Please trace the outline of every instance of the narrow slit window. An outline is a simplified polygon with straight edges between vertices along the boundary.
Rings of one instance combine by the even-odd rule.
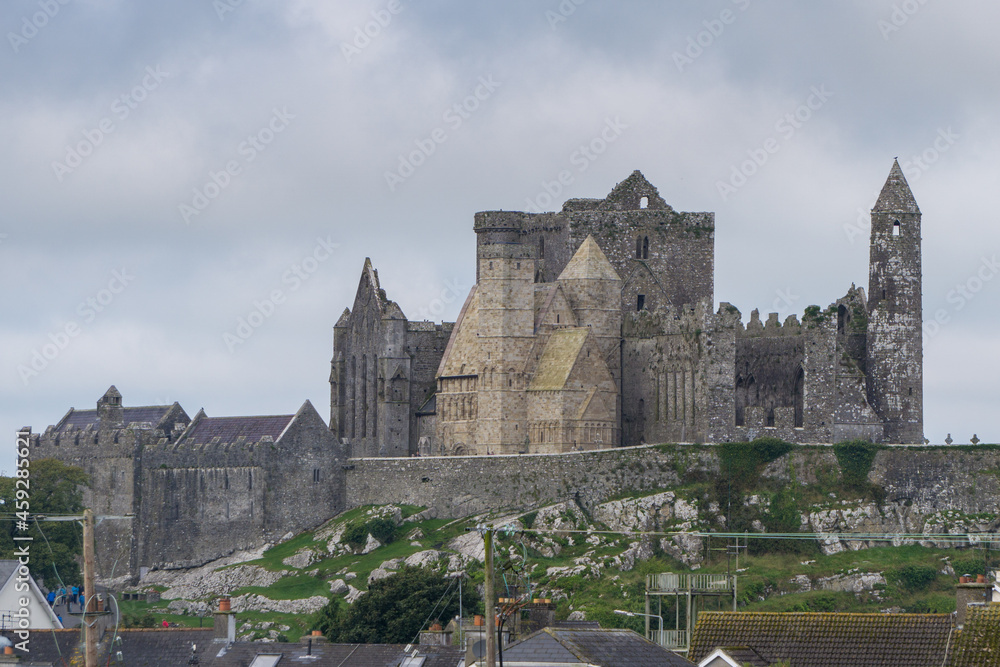
[[[900,237],[900,230],[901,228],[900,223],[897,219],[893,224],[892,231],[892,237]]]
[[[640,293],[637,297],[637,306],[636,311],[642,311],[645,306],[645,295]]]

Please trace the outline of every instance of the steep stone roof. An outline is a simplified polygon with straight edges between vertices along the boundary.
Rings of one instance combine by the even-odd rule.
[[[890,212],[919,214],[920,211],[911,190],[899,165],[898,160],[894,160],[893,166],[876,202],[872,212]]]
[[[692,662],[649,641],[631,630],[615,629],[566,629],[549,627],[538,631],[503,649],[504,663],[524,663],[528,662],[586,664],[597,665],[601,667],[651,667],[655,666],[678,667],[689,667]]]
[[[699,662],[717,647],[740,646],[751,649],[771,663],[786,660],[797,667],[939,667],[943,664],[953,627],[951,614],[782,613],[764,612],[705,612],[700,614],[692,637],[689,658]]]
[[[1000,667],[1000,604],[994,603],[988,607],[982,608],[969,607],[965,624],[954,641],[954,648],[949,667]]]
[[[583,327],[572,327],[554,331],[549,337],[537,366],[536,371],[528,390],[534,391],[559,390],[563,389],[583,346],[589,332],[589,328]]]
[[[242,436],[249,442],[258,442],[265,436],[269,436],[276,441],[295,415],[224,417],[211,418],[198,415],[179,442],[186,444],[206,444],[218,437],[221,444],[232,443]]]
[[[590,234],[588,235],[566,266],[557,280],[587,279],[594,280],[620,280],[619,276],[600,247]]]

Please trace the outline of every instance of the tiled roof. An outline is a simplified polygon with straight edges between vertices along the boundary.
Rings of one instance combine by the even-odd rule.
[[[700,614],[692,638],[689,658],[697,663],[717,647],[746,646],[773,663],[787,659],[796,667],[940,667],[944,660],[952,628],[952,617],[948,614],[900,614],[705,612]]]
[[[144,406],[123,408],[123,422],[125,426],[135,422],[148,422],[155,426],[166,414],[172,406]],[[82,410],[71,409],[58,426],[56,432],[61,433],[73,429],[82,429],[90,424],[97,428],[100,420],[96,409]]]
[[[963,628],[955,637],[950,667],[1000,667],[1000,605],[994,603],[988,607],[982,608],[970,607],[967,611],[966,621]]]
[[[202,418],[198,420],[184,436],[180,442],[187,444],[205,444],[211,442],[218,436],[220,443],[226,444],[234,442],[241,436],[245,436],[247,442],[256,442],[266,435],[276,440],[295,415],[282,415],[280,416],[257,416]]]
[[[562,629],[549,627],[538,631],[504,649],[504,661],[517,662],[541,661],[574,663],[582,662],[605,667],[689,667],[692,663],[684,658],[647,640],[631,630],[613,629]]]

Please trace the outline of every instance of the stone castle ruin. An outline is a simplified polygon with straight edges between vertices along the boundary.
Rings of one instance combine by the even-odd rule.
[[[99,515],[121,517],[99,523],[96,533],[102,579],[137,578],[148,568],[188,568],[314,527],[347,508],[379,501],[427,505],[455,515],[520,504],[524,482],[476,485],[477,478],[522,470],[535,481],[535,497],[568,488],[586,498],[614,489],[661,487],[664,480],[630,479],[592,490],[585,468],[602,467],[609,448],[661,442],[706,443],[749,440],[768,434],[796,443],[830,443],[852,438],[899,444],[922,442],[922,390],[920,212],[898,164],[894,164],[873,210],[868,291],[854,287],[824,311],[815,306],[780,323],[775,313],[762,322],[756,310],[745,327],[738,309],[724,302],[714,311],[714,214],[675,212],[637,170],[603,199],[570,199],[555,213],[482,212],[475,215],[477,279],[455,323],[410,322],[397,304],[389,300],[370,261],[366,259],[354,302],[334,326],[329,427],[307,400],[295,415],[208,417],[202,409],[191,419],[180,405],[127,407],[113,386],[88,410],[72,410],[42,433],[21,432],[33,459],[53,457],[82,468],[91,478],[83,501]],[[475,456],[481,454],[514,455],[513,459]]]
[[[745,327],[738,309],[724,301],[714,313],[714,213],[675,212],[637,170],[603,199],[572,199],[554,213],[489,211],[476,214],[476,280],[455,323],[409,322],[381,287],[367,259],[353,308],[345,310],[335,328],[331,383],[331,428],[355,456],[549,453],[663,442],[726,442],[771,435],[796,443],[829,443],[855,438],[891,443],[923,442],[920,230],[921,214],[898,163],[894,163],[872,213],[868,293],[852,285],[845,296],[824,310],[814,306],[780,323],[775,312],[762,322],[756,309]]]

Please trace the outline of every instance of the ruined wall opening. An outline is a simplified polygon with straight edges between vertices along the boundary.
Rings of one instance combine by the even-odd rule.
[[[352,408],[356,408],[357,378],[357,363],[356,356],[352,356],[350,372],[350,403]],[[350,436],[352,439],[356,437],[356,409],[350,410]]]
[[[849,321],[847,308],[842,304],[838,306],[837,315],[837,330],[838,334],[844,334],[846,325]]]
[[[794,415],[794,427],[800,428],[803,427],[804,399],[804,370],[799,368],[795,381],[793,393]]]
[[[649,240],[648,236],[643,237],[642,250],[642,259],[648,259],[649,255]]]
[[[645,294],[637,294],[637,303],[636,308],[637,312],[642,311],[645,307]]]
[[[640,198],[639,204],[639,208],[642,209],[646,209],[648,206],[648,197],[644,196]]]
[[[899,237],[901,228],[899,220],[893,220],[892,235],[894,237]]]
[[[367,401],[368,393],[368,372],[367,355],[363,355],[362,360],[361,378],[360,382],[361,386],[360,416],[361,426],[361,430],[360,437],[364,438],[367,437],[367,417],[368,405]]]
[[[635,255],[636,259],[642,259],[642,237],[636,237],[636,251]]]

